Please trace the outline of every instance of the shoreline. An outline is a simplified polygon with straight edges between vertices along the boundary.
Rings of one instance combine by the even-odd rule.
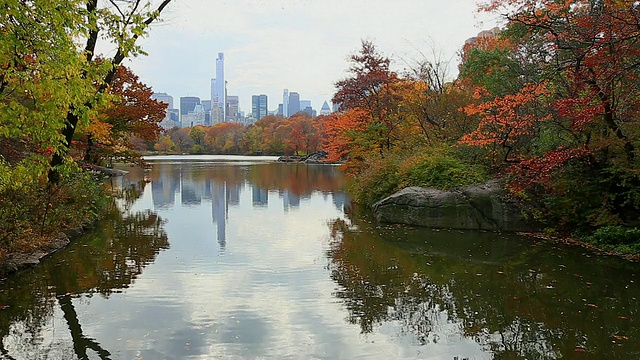
[[[558,243],[574,246],[578,246],[587,250],[592,251],[595,255],[602,256],[614,256],[632,262],[636,262],[640,260],[640,254],[624,254],[609,250],[605,250],[587,242],[571,237],[563,237],[546,235],[546,234],[538,232],[516,232],[516,234],[527,237]]]
[[[100,218],[92,223],[86,223],[78,227],[61,231],[58,235],[54,237],[47,243],[29,252],[24,252],[10,253],[4,259],[0,260],[0,279],[34,267],[39,264],[41,260],[68,246],[71,242],[76,240],[89,231],[95,228],[95,226],[100,220]]]

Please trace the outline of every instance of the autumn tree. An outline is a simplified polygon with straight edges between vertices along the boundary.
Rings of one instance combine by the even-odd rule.
[[[550,100],[550,93],[544,83],[539,85],[532,84],[525,87],[515,94],[496,97],[492,100],[479,104],[471,104],[464,107],[464,112],[471,117],[476,116],[480,118],[477,128],[461,138],[461,142],[468,145],[488,147],[492,165],[497,168],[501,164],[518,163],[532,154],[531,149],[534,141],[539,139],[542,124],[550,118],[547,104]]]
[[[189,136],[192,140],[194,144],[193,148],[191,150],[192,153],[199,153],[204,150],[206,130],[203,126],[198,125],[190,128],[189,131]]]
[[[476,85],[484,85],[481,105],[466,108],[468,115],[481,115],[480,127],[464,139],[465,143],[483,146],[483,140],[504,138],[505,130],[512,140],[528,138],[528,148],[520,147],[520,156],[504,158],[515,163],[510,169],[517,190],[540,186],[550,195],[556,207],[563,202],[564,220],[581,218],[591,225],[637,222],[640,202],[637,154],[639,91],[638,77],[640,58],[638,4],[630,1],[563,1],[491,0],[482,9],[502,13],[508,23],[501,36],[508,38],[512,45],[483,59],[481,50],[469,64],[484,65],[470,70]],[[541,98],[547,105],[543,112],[533,90],[545,87],[545,93]],[[600,196],[589,196],[587,201],[577,202],[583,188]],[[500,86],[500,77],[521,86]],[[577,176],[582,179],[580,186],[570,185]],[[528,93],[529,101],[522,97]],[[491,77],[494,72],[500,76]]]
[[[362,160],[364,155],[369,149],[369,145],[358,140],[360,132],[365,131],[370,122],[370,114],[365,110],[358,108],[354,108],[341,113],[333,113],[327,117],[324,123],[325,141],[324,148],[328,153],[328,160],[333,162],[346,160],[349,156]]]
[[[403,120],[396,113],[399,97],[393,90],[392,86],[398,81],[398,75],[390,69],[390,59],[380,54],[372,42],[362,41],[360,52],[350,57],[351,65],[349,69],[350,76],[335,83],[337,90],[332,100],[333,104],[339,104],[340,111],[347,111],[353,109],[359,109],[368,112],[370,120],[367,127],[362,134],[370,140],[376,151],[382,155],[389,150],[398,138],[396,131],[398,122]]]
[[[91,91],[91,84],[82,81],[78,76],[83,68],[82,58],[76,48],[74,38],[82,35],[83,31],[79,24],[78,1],[48,1],[42,2],[9,0],[3,2],[0,13],[0,86],[0,153],[5,161],[11,161],[13,165],[27,157],[20,165],[26,169],[25,176],[37,177],[46,171],[46,161],[52,152],[58,152],[62,136],[60,131],[65,125],[65,109],[68,105],[80,102],[87,93]],[[11,169],[1,169],[3,174],[9,174]]]
[[[280,123],[283,118],[272,115],[269,115],[257,121],[254,125],[260,128],[261,138],[261,146],[264,152],[270,154],[275,154],[279,155],[284,154],[285,148],[283,133],[283,131],[278,132],[277,129],[279,127]]]
[[[167,131],[167,135],[175,146],[177,150],[183,153],[190,152],[194,144],[193,139],[189,136],[190,128],[181,128],[175,127]]]
[[[168,135],[162,135],[158,140],[156,144],[154,144],[154,149],[160,152],[167,153],[168,153],[174,150],[175,146],[176,146]]]
[[[238,153],[239,149],[240,141],[242,137],[243,125],[235,123],[227,122],[217,124],[210,127],[206,130],[206,134],[204,141],[207,147],[208,151],[218,154],[233,154]]]
[[[244,132],[240,140],[240,148],[243,154],[250,154],[252,155],[262,153],[262,147],[261,145],[263,128],[252,124],[247,127]]]
[[[131,157],[130,150],[134,147],[130,139],[134,136],[145,141],[155,142],[161,130],[159,124],[164,118],[167,104],[159,102],[151,98],[153,92],[150,87],[140,82],[138,77],[129,69],[119,65],[112,81],[105,92],[110,96],[109,101],[98,110],[91,120],[86,131],[86,140],[85,161],[97,162],[100,157],[108,156]],[[99,154],[93,154],[95,145],[99,150]]]
[[[95,0],[65,2],[54,9],[54,15],[61,11],[70,11],[74,16],[73,21],[60,24],[61,28],[75,35],[74,40],[82,43],[83,48],[75,57],[80,64],[80,69],[77,73],[76,83],[70,88],[77,90],[69,92],[77,96],[66,104],[66,120],[60,130],[62,137],[60,144],[50,161],[49,182],[54,184],[59,181],[60,175],[57,167],[64,163],[66,154],[71,145],[77,128],[81,121],[87,121],[89,113],[101,100],[103,94],[116,75],[117,68],[125,58],[138,55],[142,53],[140,46],[136,44],[137,39],[146,34],[151,23],[157,19],[164,8],[169,4],[171,0],[163,0],[155,7],[148,1],[141,0],[100,2]],[[116,46],[116,50],[113,57],[96,61],[96,49],[101,39]],[[94,87],[97,83],[97,89],[79,91],[78,84]],[[77,49],[74,43],[73,50]]]

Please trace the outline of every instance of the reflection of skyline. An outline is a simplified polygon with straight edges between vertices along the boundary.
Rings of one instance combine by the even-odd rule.
[[[152,172],[157,176],[151,176],[151,193],[154,209],[159,210],[170,209],[177,205],[184,207],[199,207],[211,201],[211,216],[212,222],[215,226],[215,237],[221,249],[225,250],[227,237],[227,223],[229,219],[229,207],[240,207],[241,193],[245,185],[251,186],[251,194],[252,208],[267,208],[269,204],[269,190],[277,190],[282,202],[283,210],[287,212],[293,209],[299,209],[303,201],[310,198],[311,192],[319,190],[312,187],[307,188],[299,185],[306,183],[309,176],[313,177],[334,176],[335,169],[326,167],[300,167],[295,169],[295,173],[289,172],[290,167],[283,167],[274,172],[274,167],[264,166],[252,168],[252,172],[243,171],[241,167],[225,164],[220,166],[202,167],[198,164],[186,163],[176,164],[154,163]],[[344,192],[336,189],[332,193],[332,200],[337,209],[341,210],[344,205],[346,197]],[[283,186],[273,188],[275,184]],[[307,189],[301,193],[300,188]]]
[[[228,219],[228,202],[227,187],[225,182],[218,182],[214,180],[211,184],[212,206],[212,219],[217,228],[217,240],[220,246],[221,250],[224,250],[226,245],[226,223]]]
[[[283,201],[283,208],[285,212],[287,212],[292,208],[299,208],[300,204],[300,196],[298,196],[292,192],[286,189],[282,190],[281,190],[279,194]]]
[[[251,185],[252,187],[252,203],[254,207],[266,207],[268,204],[268,191],[265,189],[261,188],[256,185]]]
[[[345,210],[344,208],[347,203],[348,203],[348,199],[346,193],[343,191],[338,191],[333,193],[332,194],[332,201],[335,206],[337,210],[343,211]]]
[[[187,206],[196,205],[200,205],[203,197],[207,194],[205,181],[198,181],[193,179],[193,172],[181,172],[181,203]]]

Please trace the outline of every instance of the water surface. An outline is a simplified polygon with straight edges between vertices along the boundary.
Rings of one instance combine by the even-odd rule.
[[[336,166],[273,163],[262,158],[165,157],[151,159],[151,172],[133,168],[125,178],[114,179],[113,187],[123,189],[118,209],[96,229],[35,267],[0,282],[0,358],[8,359],[416,359],[640,359],[638,312],[637,264],[594,255],[577,248],[522,237],[488,233],[440,231],[376,224],[368,215],[350,208],[343,177]]]

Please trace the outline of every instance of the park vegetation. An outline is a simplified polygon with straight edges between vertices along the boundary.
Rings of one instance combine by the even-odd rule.
[[[448,63],[436,57],[418,62],[406,73],[393,72],[390,61],[371,42],[363,41],[361,49],[350,58],[349,76],[337,82],[333,103],[339,105],[339,112],[317,119],[265,119],[249,127],[231,129],[232,125],[200,131],[203,137],[194,143],[216,151],[258,152],[291,152],[300,150],[311,151],[319,147],[329,152],[329,160],[344,162],[343,169],[353,180],[352,192],[358,202],[368,205],[406,186],[431,186],[443,189],[480,182],[490,178],[502,178],[513,197],[528,203],[536,217],[553,232],[578,236],[602,248],[615,251],[637,253],[640,249],[640,169],[637,152],[640,128],[640,3],[632,1],[489,0],[480,10],[501,14],[505,21],[503,28],[485,32],[466,42],[460,53],[459,75],[454,79],[447,76]],[[170,133],[166,142],[184,150]],[[305,143],[304,133],[314,140]],[[297,123],[302,132],[294,132]],[[301,127],[311,121],[313,126]]]
[[[44,245],[61,231],[80,226],[98,218],[108,203],[96,174],[83,169],[86,160],[93,161],[99,157],[120,156],[126,152],[130,139],[152,140],[159,130],[156,123],[163,118],[164,104],[149,103],[150,90],[120,64],[126,58],[143,53],[135,41],[144,34],[171,0],[154,1],[45,0],[41,1],[5,0],[0,12],[0,261],[12,252],[28,251]],[[99,56],[95,50],[101,46],[107,48],[112,57]]]
[[[155,6],[142,1],[111,2],[100,8],[96,0],[76,1],[49,0],[41,2],[10,0],[2,11],[0,71],[0,254],[26,247],[29,239],[49,236],[59,225],[73,226],[85,218],[97,216],[104,201],[91,174],[80,170],[92,164],[109,165],[114,161],[134,161],[141,150],[159,153],[305,155],[321,150],[328,152],[328,162],[339,162],[352,181],[351,189],[356,201],[366,206],[406,186],[428,186],[444,189],[482,182],[492,178],[503,179],[512,196],[530,205],[534,214],[551,232],[577,236],[607,250],[631,253],[640,252],[640,187],[638,153],[640,98],[640,5],[632,1],[489,0],[480,10],[501,14],[505,21],[502,28],[480,33],[461,47],[457,77],[449,76],[450,62],[435,55],[418,61],[401,73],[392,70],[392,60],[382,54],[371,41],[363,41],[360,50],[350,57],[347,77],[337,81],[333,101],[340,109],[329,115],[312,117],[302,111],[288,118],[268,116],[249,126],[231,123],[162,130],[157,125],[164,117],[165,106],[150,99],[152,91],[120,62],[143,51],[134,44],[170,1],[166,0]],[[98,57],[95,53],[96,41],[106,38],[118,47],[113,58]]]

